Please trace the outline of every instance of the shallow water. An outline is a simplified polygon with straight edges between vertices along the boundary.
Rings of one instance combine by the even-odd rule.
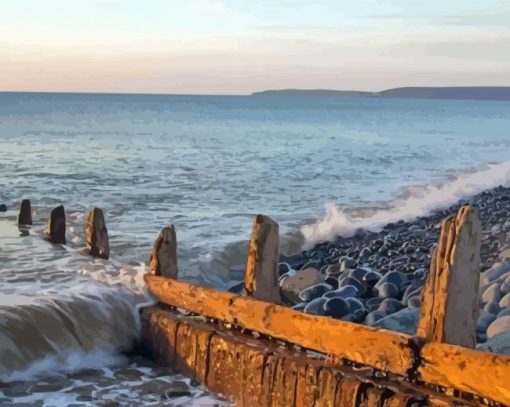
[[[39,380],[91,368],[125,369],[131,362],[119,357],[118,351],[128,349],[138,334],[138,306],[151,301],[144,289],[142,278],[154,240],[160,228],[172,222],[177,228],[180,274],[188,280],[225,289],[243,277],[228,269],[243,262],[253,216],[260,212],[271,216],[280,223],[284,250],[291,251],[339,233],[350,234],[358,227],[377,228],[388,222],[425,214],[436,207],[449,205],[457,199],[510,181],[510,163],[507,159],[510,143],[510,102],[427,100],[389,100],[319,97],[250,97],[18,94],[0,94],[0,203],[6,203],[10,210],[0,214],[0,381]],[[95,205],[104,209],[110,237],[111,260],[92,259],[82,254],[85,215]],[[62,203],[67,208],[68,246],[49,245],[41,236],[50,209]],[[16,227],[16,212],[21,198],[31,198],[35,222],[26,237]],[[120,378],[113,387],[122,389],[125,384]],[[192,391],[198,398],[201,387]],[[51,397],[41,396],[48,404]]]

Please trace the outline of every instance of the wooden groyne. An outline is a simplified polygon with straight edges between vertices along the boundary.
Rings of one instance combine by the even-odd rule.
[[[260,236],[261,225],[273,223],[263,217],[257,217],[249,246],[243,296],[236,295],[198,286],[152,274],[146,275],[145,280],[151,292],[160,303],[142,312],[144,341],[156,359],[204,383],[212,390],[241,406],[381,406],[510,404],[510,357],[473,350],[475,327],[478,313],[479,256],[481,231],[476,208],[463,207],[456,216],[449,217],[443,221],[440,238],[422,295],[422,304],[417,334],[413,336],[320,316],[306,314],[256,297],[254,287],[268,287],[263,295],[269,296],[278,254],[274,254],[275,240],[268,238],[271,228]],[[181,314],[176,310],[185,310],[188,314]]]
[[[241,406],[451,406],[510,405],[510,356],[483,352],[475,350],[475,327],[478,314],[479,257],[481,228],[476,208],[467,206],[443,221],[438,245],[432,258],[429,274],[422,292],[421,311],[416,334],[410,335],[297,311],[281,305],[278,288],[278,225],[268,217],[258,215],[254,222],[250,243],[242,296],[178,281],[176,232],[173,226],[164,228],[156,241],[145,280],[148,288],[159,303],[142,310],[142,343],[158,362],[203,383],[212,391]],[[89,254],[105,253],[104,245],[106,229],[103,216],[95,223],[91,212],[88,224],[99,230],[96,238],[87,240],[89,247],[95,242],[103,241],[103,250],[89,250]]]

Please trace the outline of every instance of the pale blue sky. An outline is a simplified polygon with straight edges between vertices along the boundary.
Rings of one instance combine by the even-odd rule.
[[[0,90],[19,90],[236,94],[271,88],[316,88],[377,90],[396,86],[495,85],[510,85],[510,0],[357,0],[281,1],[205,0],[0,0]]]

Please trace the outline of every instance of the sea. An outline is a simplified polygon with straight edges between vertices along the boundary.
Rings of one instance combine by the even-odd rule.
[[[280,224],[281,252],[289,255],[320,242],[364,228],[376,230],[389,222],[412,219],[494,186],[510,184],[510,101],[395,99],[301,95],[214,96],[108,94],[0,93],[0,204],[6,204],[8,212],[0,212],[0,405],[82,406],[91,405],[228,405],[219,397],[208,393],[203,387],[139,357],[128,355],[139,333],[139,308],[154,302],[143,283],[154,241],[163,226],[174,224],[177,233],[179,279],[225,291],[240,282],[253,220],[258,213],[268,215]],[[88,213],[94,206],[104,210],[110,242],[110,260],[100,260],[84,255],[84,225]],[[41,238],[51,209],[64,204],[67,222],[67,245],[52,245]],[[21,233],[16,224],[20,200],[31,199],[34,221],[29,233]],[[164,399],[151,387],[158,380],[164,386],[187,385],[190,393]]]

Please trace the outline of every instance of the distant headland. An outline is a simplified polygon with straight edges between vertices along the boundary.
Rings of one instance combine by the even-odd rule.
[[[322,89],[313,90],[295,89],[269,90],[251,93],[251,96],[330,96],[353,97],[384,98],[401,98],[424,99],[452,99],[475,100],[510,100],[510,87],[472,86],[474,87],[408,87],[394,88],[376,92],[334,90]]]

